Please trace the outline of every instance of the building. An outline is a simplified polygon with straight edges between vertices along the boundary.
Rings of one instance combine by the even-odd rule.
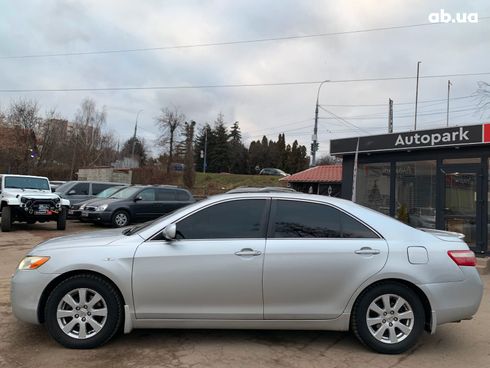
[[[342,198],[353,199],[358,203],[397,218],[413,226],[439,229],[458,232],[465,235],[465,240],[475,252],[484,253],[489,251],[490,232],[489,219],[489,191],[490,124],[463,126],[331,140],[331,154],[343,158],[342,187]],[[353,170],[357,151],[357,170]]]
[[[78,180],[83,181],[93,181],[114,182],[130,184],[132,183],[132,169],[124,168],[102,167],[97,167],[95,168],[82,168],[78,170],[77,174]]]
[[[342,165],[322,165],[313,167],[286,177],[280,179],[280,181],[284,181],[288,183],[288,186],[300,192],[318,194],[332,196],[336,197],[340,196],[341,191],[342,169]]]

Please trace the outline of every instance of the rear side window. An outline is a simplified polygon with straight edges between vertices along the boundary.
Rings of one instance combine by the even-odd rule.
[[[69,195],[89,195],[89,183],[77,183],[79,184],[75,184],[68,192]]]
[[[242,238],[265,238],[265,232],[266,200],[259,199],[255,200],[242,200],[230,201],[213,205],[191,215],[177,223],[177,239],[209,239]]]
[[[157,196],[156,200],[159,201],[175,201],[176,199],[176,197],[175,190],[171,189],[157,189]]]
[[[109,184],[93,183],[92,186],[92,194],[95,195],[99,194],[99,193],[108,188],[113,186],[115,185]]]
[[[379,238],[376,234],[364,225],[355,219],[333,207],[327,205],[297,201],[292,201],[278,200],[274,206],[273,213],[275,213],[273,226],[274,228],[273,236],[276,238]]]
[[[186,192],[182,190],[178,190],[177,192],[176,190],[176,197],[177,201],[189,201],[190,199],[189,194]]]

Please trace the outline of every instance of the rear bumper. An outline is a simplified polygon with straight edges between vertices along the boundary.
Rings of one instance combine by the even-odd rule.
[[[438,283],[419,285],[428,297],[431,304],[432,311],[433,325],[432,330],[435,330],[435,326],[446,323],[469,319],[476,313],[481,303],[483,292],[483,284],[475,267],[460,267],[465,277],[463,281],[458,282]]]

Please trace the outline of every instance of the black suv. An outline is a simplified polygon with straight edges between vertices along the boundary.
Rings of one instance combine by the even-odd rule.
[[[173,186],[130,186],[115,193],[110,197],[86,205],[81,213],[81,219],[98,223],[109,224],[115,227],[123,227],[135,222],[142,222],[152,220],[175,210],[179,208],[195,202],[194,198],[190,192],[184,189]]]

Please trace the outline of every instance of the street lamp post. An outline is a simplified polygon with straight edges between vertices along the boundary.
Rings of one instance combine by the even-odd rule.
[[[320,83],[320,84],[317,91],[316,106],[315,111],[315,115],[314,130],[312,138],[311,153],[312,156],[311,161],[311,165],[312,167],[316,165],[316,153],[318,150],[318,139],[317,135],[318,129],[318,123],[319,101],[319,97],[321,88],[325,82],[330,82],[330,80],[325,80]]]

